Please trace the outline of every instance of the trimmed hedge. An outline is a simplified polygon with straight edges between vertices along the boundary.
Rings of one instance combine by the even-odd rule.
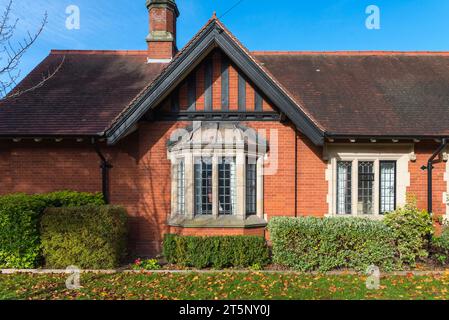
[[[105,202],[102,193],[89,193],[69,191],[59,191],[45,194],[41,194],[32,196],[44,201],[47,207],[74,207],[90,205],[96,205],[100,206],[105,204]]]
[[[46,210],[42,218],[41,236],[45,266],[49,268],[65,268],[72,265],[85,269],[109,269],[119,267],[126,254],[127,229],[127,214],[125,208],[114,206],[85,206],[70,208],[50,208]]]
[[[42,259],[39,226],[42,213],[48,207],[73,206],[92,204],[104,204],[103,198],[101,194],[96,194],[82,193],[66,191],[36,195],[16,194],[0,196],[0,268],[34,268],[40,265]]]
[[[199,268],[199,269],[210,267],[220,269],[230,267],[240,267],[265,266],[269,261],[269,253],[266,241],[262,237],[250,236],[230,236],[204,237],[182,236],[171,234],[165,236],[163,247],[164,254],[168,262],[185,266]]]
[[[390,270],[396,267],[394,240],[390,234],[389,228],[379,221],[359,218],[326,218],[322,219],[310,217],[299,218],[278,217],[271,219],[268,227],[272,244],[273,262],[302,271],[329,271],[335,269],[347,268],[361,271],[365,271],[368,266],[375,265],[384,270]]]

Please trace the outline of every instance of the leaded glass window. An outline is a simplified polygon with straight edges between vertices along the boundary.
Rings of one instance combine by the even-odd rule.
[[[236,206],[236,160],[233,156],[229,158],[220,158],[218,168],[219,178],[218,189],[219,187],[219,192],[218,196],[219,200],[218,208],[219,214],[224,215],[231,215],[235,214]]]
[[[360,161],[358,164],[358,214],[374,214],[374,203],[373,199],[374,193],[374,181],[375,177],[374,172],[374,162],[368,161]]]
[[[381,161],[380,164],[380,213],[384,214],[395,210],[396,204],[396,161]]]
[[[257,167],[254,159],[248,159],[246,167],[246,209],[247,215],[255,215],[257,210],[257,196],[256,198],[257,190]]]
[[[176,173],[177,171],[177,206],[178,214],[180,214],[184,215],[185,213],[185,165],[183,160],[180,160],[177,164]]]
[[[348,161],[339,161],[337,164],[337,214],[351,214],[352,212],[352,162]]]
[[[212,187],[213,183],[212,178],[212,159],[203,157],[201,158],[195,158],[194,170],[195,190],[195,213],[198,215],[212,215]]]

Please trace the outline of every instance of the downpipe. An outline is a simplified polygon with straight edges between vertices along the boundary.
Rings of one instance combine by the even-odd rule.
[[[113,167],[106,158],[101,151],[100,147],[95,139],[92,139],[92,143],[96,152],[99,157],[101,161],[101,165],[100,166],[102,174],[102,192],[104,200],[106,204],[110,204],[110,199],[109,178],[109,172]]]
[[[428,213],[432,215],[433,215],[433,169],[434,169],[433,165],[435,162],[436,157],[442,152],[447,145],[448,144],[448,140],[447,138],[443,138],[440,145],[437,149],[432,155],[429,159],[427,163],[427,167],[423,166],[422,169],[425,170],[427,169],[428,176],[427,177],[427,183],[428,187],[427,196],[427,205]]]

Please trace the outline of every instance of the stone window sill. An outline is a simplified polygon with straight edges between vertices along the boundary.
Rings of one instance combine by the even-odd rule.
[[[182,216],[178,215],[170,218],[168,222],[169,226],[177,227],[190,228],[257,228],[264,227],[268,224],[265,220],[260,218],[256,216],[250,216],[245,219],[235,216],[221,216],[217,217],[209,216],[197,216],[192,219]]]

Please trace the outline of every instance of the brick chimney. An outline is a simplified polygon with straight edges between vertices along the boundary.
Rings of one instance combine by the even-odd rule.
[[[172,59],[176,53],[177,49],[176,44],[176,22],[179,12],[175,0],[146,0],[146,4],[149,13],[150,27],[150,32],[146,39],[148,44],[148,62],[166,62]]]

